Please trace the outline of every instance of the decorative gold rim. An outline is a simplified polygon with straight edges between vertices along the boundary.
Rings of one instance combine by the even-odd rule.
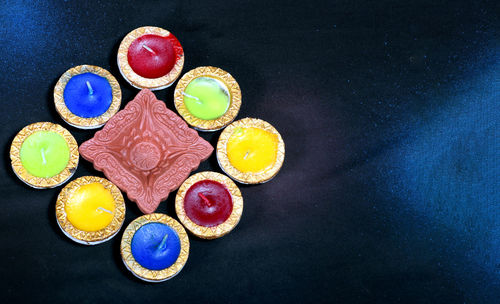
[[[255,184],[267,182],[275,176],[279,171],[283,163],[285,155],[285,147],[284,142],[280,134],[272,125],[265,121],[253,118],[245,118],[234,122],[225,129],[220,136],[217,145],[217,160],[223,171],[238,182],[248,184]],[[228,157],[226,148],[228,140],[235,130],[235,128],[240,128],[250,127],[254,127],[262,129],[277,135],[278,137],[278,144],[276,160],[272,166],[260,172],[255,173],[247,172],[242,172],[235,168],[230,162]]]
[[[177,193],[175,202],[176,212],[179,219],[186,228],[195,235],[204,239],[213,239],[221,237],[233,230],[240,220],[243,210],[243,197],[238,187],[231,179],[224,175],[216,172],[205,171],[195,174],[190,177],[182,184]],[[201,226],[193,222],[187,215],[184,208],[184,198],[188,189],[196,183],[203,180],[214,180],[226,186],[230,193],[232,198],[233,206],[232,212],[226,221],[214,227],[209,227]]]
[[[161,77],[152,79],[143,77],[134,72],[128,62],[128,50],[133,41],[141,36],[148,34],[152,34],[166,37],[172,34],[168,31],[159,27],[145,26],[136,29],[127,34],[120,44],[117,57],[118,67],[123,77],[133,86],[139,89],[147,88],[151,90],[156,90],[163,89],[171,85],[179,76],[182,70],[184,63],[184,53],[182,48],[174,47],[176,55],[181,57],[175,61],[175,65],[169,73]]]
[[[58,224],[61,229],[69,238],[78,243],[89,245],[101,243],[110,239],[116,235],[123,224],[125,216],[125,205],[123,196],[118,187],[106,179],[94,176],[85,176],[74,180],[64,187],[61,191],[57,199],[56,206],[56,216]],[[111,223],[103,229],[93,232],[84,231],[74,227],[67,217],[65,206],[66,203],[77,189],[84,185],[90,184],[91,183],[101,183],[106,189],[110,191],[115,203],[115,209]]]
[[[67,70],[59,79],[54,89],[54,101],[56,109],[60,116],[69,124],[75,127],[83,129],[91,129],[100,127],[106,123],[110,118],[118,112],[121,102],[121,90],[118,82],[114,76],[109,72],[101,67],[90,65],[80,65]],[[112,89],[113,99],[107,111],[98,117],[86,118],[78,116],[72,113],[67,107],[64,100],[64,91],[67,84],[70,79],[75,76],[86,72],[96,74],[107,79]]]
[[[238,113],[241,105],[242,97],[240,87],[234,78],[227,72],[219,68],[208,66],[202,66],[194,69],[183,75],[176,86],[174,94],[174,100],[176,109],[188,124],[201,131],[216,131],[226,126],[234,120]],[[185,105],[182,92],[183,93],[190,82],[198,77],[210,77],[219,80],[225,84],[230,94],[230,104],[225,114],[217,119],[211,120],[205,120],[195,117],[190,113]]]
[[[10,154],[12,168],[18,177],[27,184],[32,187],[41,189],[46,188],[52,188],[60,185],[67,181],[74,173],[77,169],[79,158],[78,146],[76,141],[69,131],[60,125],[47,122],[37,122],[29,125],[23,128],[15,137],[11,145]],[[50,131],[58,133],[65,139],[69,149],[70,157],[66,168],[58,174],[52,177],[46,178],[37,177],[29,173],[22,165],[20,157],[20,151],[23,143],[28,136],[39,131]]]
[[[152,213],[139,217],[130,223],[123,234],[120,248],[121,250],[122,259],[126,267],[137,277],[145,281],[152,282],[159,282],[167,280],[173,277],[181,271],[185,264],[188,258],[190,245],[188,236],[182,225],[174,219],[164,214],[156,213]],[[180,240],[181,249],[176,262],[166,269],[160,270],[151,270],[143,267],[136,261],[132,254],[131,247],[131,243],[134,235],[139,228],[146,224],[156,222],[166,224],[176,231]]]

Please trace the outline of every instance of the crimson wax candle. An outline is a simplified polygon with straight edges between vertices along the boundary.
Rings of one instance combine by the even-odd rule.
[[[131,68],[138,74],[146,78],[157,78],[167,74],[173,67],[175,63],[175,53],[172,45],[167,38],[161,36],[148,34],[150,35],[144,35],[133,41],[128,50],[127,57]]]
[[[219,225],[228,219],[232,211],[233,207],[232,199],[230,193],[224,185],[218,182],[211,180],[203,180],[197,182],[190,187],[186,193],[184,199],[184,207],[187,215],[192,221],[201,226],[212,227]]]
[[[171,85],[179,76],[184,63],[184,53],[181,45],[175,36],[168,31],[161,28],[148,26],[136,29],[129,33],[123,40],[120,45],[117,58],[120,71],[125,79],[133,86],[140,89],[147,88],[154,90],[162,89]]]
[[[176,211],[179,219],[186,228],[198,237],[208,239],[212,239],[220,237],[230,232],[238,223],[241,217],[243,208],[243,199],[240,191],[231,179],[224,175],[214,172],[202,172],[194,175],[187,179],[179,189],[176,199]]]

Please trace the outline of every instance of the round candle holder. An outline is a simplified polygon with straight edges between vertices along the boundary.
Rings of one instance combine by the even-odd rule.
[[[15,137],[11,145],[10,152],[11,165],[16,175],[26,184],[34,188],[41,189],[57,187],[67,181],[73,175],[77,168],[79,159],[78,145],[76,141],[69,131],[59,125],[48,122],[37,122],[29,125],[23,128]],[[70,155],[67,165],[62,171],[55,175],[47,178],[35,176],[28,172],[22,164],[20,154],[21,148],[25,140],[31,135],[40,131],[54,132],[60,135],[66,141]]]
[[[57,224],[65,235],[72,240],[78,243],[86,245],[96,245],[109,240],[115,236],[119,231],[123,224],[125,216],[125,206],[124,199],[118,187],[106,179],[94,176],[85,176],[74,180],[64,187],[61,191],[57,199],[56,206],[56,212]],[[66,203],[70,200],[72,195],[81,187],[92,183],[98,183],[100,184],[111,193],[115,206],[113,213],[113,217],[110,223],[104,228],[97,231],[86,231],[76,228],[68,219],[66,208]]]
[[[120,247],[122,259],[127,269],[133,273],[139,279],[149,282],[161,282],[170,279],[179,273],[184,266],[188,258],[190,245],[188,236],[182,225],[174,219],[164,214],[156,213],[152,213],[137,218],[129,224],[123,234]],[[177,233],[180,241],[180,253],[176,260],[170,267],[160,270],[152,270],[144,267],[137,262],[132,253],[132,240],[135,234],[141,227],[151,223],[159,223],[167,225]]]
[[[240,220],[243,210],[243,197],[237,185],[228,177],[222,174],[214,172],[207,171],[195,174],[190,177],[182,184],[177,193],[175,204],[177,216],[183,225],[192,233],[198,237],[205,239],[213,239],[221,237],[227,234],[236,227]],[[225,186],[231,195],[232,203],[233,204],[231,213],[227,219],[222,223],[213,227],[208,227],[196,224],[186,213],[184,200],[188,190],[196,183],[205,180],[215,181]]]
[[[101,67],[90,65],[80,65],[67,70],[59,79],[54,89],[54,101],[56,109],[59,114],[65,122],[75,127],[82,129],[94,129],[103,126],[112,116],[118,112],[121,104],[121,90],[118,82],[114,76],[109,72]],[[106,111],[99,116],[86,118],[77,115],[70,111],[64,99],[64,91],[70,79],[76,76],[85,73],[91,73],[104,78],[108,81],[112,91],[112,100],[110,105]]]
[[[264,183],[272,179],[278,173],[282,166],[285,155],[285,147],[284,142],[280,134],[272,125],[265,121],[253,118],[245,118],[234,122],[227,127],[221,134],[218,141],[216,151],[217,160],[220,166],[225,173],[238,182],[245,184],[255,184]],[[232,165],[227,154],[227,144],[232,134],[237,130],[241,128],[248,128],[250,127],[258,128],[276,135],[278,140],[277,145],[277,153],[276,158],[273,164],[264,170],[257,172],[242,172]]]
[[[193,69],[182,76],[176,86],[174,94],[174,100],[175,106],[178,112],[188,124],[201,131],[215,131],[223,128],[232,122],[238,114],[241,105],[242,97],[240,87],[234,78],[227,72],[219,68],[208,66],[204,66]],[[195,116],[188,110],[184,101],[184,92],[189,84],[194,80],[201,77],[205,77],[215,79],[221,82],[226,87],[229,94],[229,105],[226,111],[221,117],[211,120],[207,120],[201,119]]]
[[[182,46],[176,37],[168,31],[159,27],[145,26],[136,29],[127,34],[120,44],[117,57],[118,66],[121,74],[129,84],[136,88],[141,89],[160,90],[168,87],[180,76],[184,63],[184,54]],[[173,47],[175,55],[175,63],[172,69],[166,74],[157,78],[146,78],[136,73],[132,68],[128,60],[128,52],[131,45],[136,39],[145,35],[155,35],[168,38]]]

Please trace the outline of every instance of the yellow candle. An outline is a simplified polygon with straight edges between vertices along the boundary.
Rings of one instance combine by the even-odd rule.
[[[254,127],[250,127],[246,128],[237,128],[230,137],[227,143],[227,155],[230,162],[235,168],[242,172],[250,172],[254,173],[262,171],[272,166],[276,161],[278,145],[278,139],[277,135],[262,129]]]
[[[110,191],[104,187],[101,183],[94,182],[89,184],[83,185],[77,189],[75,191],[68,200],[65,205],[65,209],[68,221],[75,227],[83,231],[92,232],[103,229],[109,225],[114,218],[115,204],[114,199]]]

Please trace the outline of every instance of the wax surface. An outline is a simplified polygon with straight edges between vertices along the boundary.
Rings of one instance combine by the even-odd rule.
[[[76,190],[65,204],[65,209],[68,221],[78,229],[89,232],[96,231],[103,229],[110,224],[113,218],[113,213],[115,209],[115,203],[111,192],[99,183],[92,183],[82,186]]]
[[[184,102],[188,111],[196,117],[205,120],[211,120],[219,118],[226,113],[230,103],[229,93],[226,86],[220,81],[216,79],[208,77],[200,77],[192,80],[187,86],[184,92]]]
[[[219,225],[226,221],[231,214],[233,208],[233,204],[231,195],[225,186],[217,181],[209,180],[204,180],[196,183],[189,188],[186,193],[184,199],[184,208],[188,217],[195,223],[201,226],[212,227]]]
[[[158,78],[165,75],[171,71],[175,63],[176,58],[173,46],[168,38],[156,35],[147,34],[140,37],[133,41],[129,47],[127,55],[129,64],[133,71],[139,75],[146,78]]]
[[[278,140],[277,135],[259,128],[251,127],[249,128],[242,128],[236,129],[229,139],[227,145],[227,153],[230,163],[237,169],[242,172],[259,172],[273,165],[276,159]]]
[[[131,250],[135,260],[142,266],[148,269],[155,270],[161,270],[170,267],[177,259],[180,253],[180,240],[176,232],[172,228],[165,224],[161,223],[147,223],[137,230],[132,239],[131,246]]]
[[[107,79],[98,75],[91,73],[84,73],[72,77],[68,82],[64,90],[64,101],[69,110],[74,114],[81,117],[88,118],[96,117],[101,115],[107,111],[112,102],[113,97],[112,93],[112,89]]]
[[[23,143],[20,150],[20,159],[23,166],[29,173],[35,176],[43,178],[48,178],[56,175],[63,171],[69,162],[70,154],[69,148],[64,138],[58,133],[50,131],[38,131],[27,137]]]

